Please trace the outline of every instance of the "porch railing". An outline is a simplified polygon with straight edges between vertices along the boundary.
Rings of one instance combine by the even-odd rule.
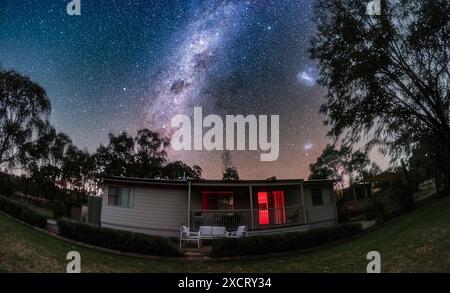
[[[198,230],[198,226],[223,226],[227,228],[227,230],[236,230],[238,226],[244,225],[251,229],[252,219],[253,216],[253,224],[255,229],[269,227],[301,225],[306,224],[304,216],[303,207],[299,206],[290,206],[292,207],[279,208],[257,209],[252,210],[248,209],[228,210],[198,210],[191,212],[191,229]]]

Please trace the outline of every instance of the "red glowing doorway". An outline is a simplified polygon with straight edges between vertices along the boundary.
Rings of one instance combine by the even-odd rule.
[[[266,225],[273,224],[277,225],[286,224],[286,215],[285,204],[284,191],[273,191],[269,192],[263,191],[258,193],[258,209],[259,225]]]

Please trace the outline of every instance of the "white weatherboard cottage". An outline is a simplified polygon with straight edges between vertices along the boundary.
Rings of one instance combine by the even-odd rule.
[[[208,180],[162,180],[120,177],[109,177],[104,179],[104,195],[102,201],[100,222],[102,227],[106,227],[163,236],[178,236],[180,226],[185,225],[192,231],[197,231],[200,226],[216,226],[225,227],[227,231],[234,231],[240,226],[246,226],[250,235],[291,231],[308,229],[314,227],[329,226],[337,224],[337,213],[332,180],[313,180],[305,181],[301,179],[277,180],[252,180],[230,181]]]

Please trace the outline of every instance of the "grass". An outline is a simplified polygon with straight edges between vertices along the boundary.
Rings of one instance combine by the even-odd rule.
[[[26,197],[22,196],[23,197],[9,197],[9,199],[14,201],[25,205],[32,210],[41,214],[45,216],[50,219],[54,218],[53,217],[53,212],[48,208],[42,207],[37,205],[33,203],[33,201],[30,197]]]
[[[402,216],[393,222],[377,230],[340,244],[308,252],[298,252],[285,256],[259,260],[198,262],[175,260],[149,260],[109,254],[73,245],[34,230],[0,213],[0,272],[64,272],[67,264],[65,257],[67,252],[73,250],[80,252],[82,272],[365,272],[367,262],[366,253],[373,250],[380,251],[382,272],[450,272],[450,198],[446,197],[427,206],[419,208],[412,213]]]

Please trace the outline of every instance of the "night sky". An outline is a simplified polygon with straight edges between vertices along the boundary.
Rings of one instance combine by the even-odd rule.
[[[123,130],[135,135],[137,129],[147,127],[161,132],[174,114],[189,114],[195,105],[203,107],[204,115],[213,114],[223,116],[229,114],[280,115],[280,156],[275,162],[259,162],[260,151],[232,151],[232,160],[242,178],[263,179],[274,175],[280,178],[303,178],[309,176],[308,165],[315,160],[329,140],[322,122],[325,117],[317,114],[326,89],[316,84],[318,68],[308,55],[309,40],[314,32],[313,15],[314,0],[196,1],[156,1],[82,0],[82,16],[67,16],[65,0],[0,0],[0,63],[3,68],[16,70],[42,85],[47,91],[52,103],[51,121],[58,130],[67,133],[78,147],[94,151],[101,143],[105,143],[109,132],[116,134]],[[206,178],[219,178],[222,167],[221,152],[193,151],[178,152],[170,151],[170,160],[180,159],[189,164],[198,164],[204,169]]]

